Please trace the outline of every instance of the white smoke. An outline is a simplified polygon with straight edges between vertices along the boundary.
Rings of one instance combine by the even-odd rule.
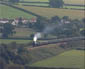
[[[50,25],[52,26],[46,26],[43,31],[43,34],[49,34],[58,26],[54,25]]]
[[[41,38],[41,33],[36,33],[34,36],[33,40],[34,40],[35,43],[38,39],[39,38]]]
[[[44,32],[40,33],[39,32],[34,35],[33,41],[36,43],[38,39],[42,37],[42,34],[48,34],[52,32],[56,27],[56,25],[52,25],[50,26],[46,26],[43,31]]]

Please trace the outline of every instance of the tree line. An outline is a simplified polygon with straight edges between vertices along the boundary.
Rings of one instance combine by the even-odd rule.
[[[85,18],[81,20],[81,21],[77,19],[73,20],[72,20],[67,16],[62,17],[64,18],[60,18],[57,16],[52,17],[50,20],[48,20],[45,18],[39,18],[41,17],[37,18],[37,22],[33,23],[28,22],[25,26],[28,27],[29,30],[29,28],[34,30],[36,32],[42,32],[46,29],[44,28],[51,26],[52,27],[53,25],[54,29],[50,31],[49,29],[50,33],[44,34],[45,36],[45,37],[49,34],[53,35],[57,37],[62,37],[63,36],[67,37],[78,36],[82,36],[80,35],[85,36],[85,27],[84,29],[85,25]],[[4,25],[3,23],[1,31],[2,34],[2,38],[8,38],[9,36],[13,36],[13,34],[16,34],[15,28],[17,28],[11,24],[11,22],[5,24]],[[20,17],[19,24],[18,26],[21,27],[23,26],[22,20]],[[33,34],[29,36],[32,37],[33,37],[33,35]]]

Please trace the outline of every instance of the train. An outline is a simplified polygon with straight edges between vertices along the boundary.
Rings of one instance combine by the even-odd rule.
[[[85,40],[85,37],[73,37],[69,38],[65,38],[52,40],[41,42],[36,42],[35,44],[34,40],[32,44],[34,46],[32,47],[44,46],[45,45],[52,44],[61,43],[73,41],[84,40]]]

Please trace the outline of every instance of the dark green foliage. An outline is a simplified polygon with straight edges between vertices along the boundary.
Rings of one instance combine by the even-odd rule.
[[[49,0],[50,7],[55,8],[62,8],[64,3],[63,0]]]
[[[14,30],[14,26],[12,24],[8,23],[7,23],[3,25],[2,37],[4,38],[8,38],[9,35],[13,35],[14,31],[12,30]]]
[[[85,36],[85,30],[81,30],[83,31],[80,31],[80,34],[83,36]]]
[[[9,2],[13,4],[18,3],[19,3],[19,0],[9,0]]]
[[[24,65],[25,64],[29,63],[29,62],[28,59],[29,61],[28,55],[26,59],[23,59],[26,57],[23,55],[28,54],[28,50],[27,52],[26,49],[25,50],[24,45],[20,45],[22,44],[19,45],[14,43],[8,45],[4,44],[1,44],[0,47],[0,58],[4,58],[2,59],[5,60],[6,63],[9,64],[11,63]],[[15,48],[12,47],[15,45]],[[14,44],[14,45],[13,46],[13,44]],[[24,53],[26,54],[23,54]]]
[[[30,38],[33,38],[34,36],[34,34],[32,34],[31,33]]]
[[[32,22],[31,24],[30,22],[28,25],[29,28],[32,28],[33,26]]]
[[[19,21],[18,24],[19,26],[23,25],[22,21],[22,17],[19,17]]]
[[[61,19],[68,20],[69,20],[69,17],[67,16],[65,16]]]
[[[82,20],[85,24],[85,18],[84,18]]]
[[[44,25],[43,21],[45,21],[41,18],[37,18],[37,22],[35,24],[34,22],[34,26],[33,24],[35,30],[39,32],[42,32],[44,28],[45,23]]]
[[[56,26],[55,31],[54,29],[52,34],[57,36],[58,37],[62,36],[66,37],[79,36],[80,35],[80,31],[79,31],[81,26],[81,22],[78,20],[71,20],[70,23],[61,23],[61,26],[60,24],[56,24]],[[69,21],[69,18],[67,17],[62,18],[66,21],[66,20]]]
[[[60,18],[57,16],[55,16],[51,18],[51,22],[55,23],[60,22]]]

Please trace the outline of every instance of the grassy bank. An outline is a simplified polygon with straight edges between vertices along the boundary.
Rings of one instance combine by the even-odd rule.
[[[31,65],[34,66],[51,66],[54,67],[52,66],[57,67],[55,66],[59,67],[61,66],[62,67],[78,67],[82,69],[84,69],[84,53],[85,51],[73,50],[69,51],[63,53],[59,55],[45,60],[37,62]]]

